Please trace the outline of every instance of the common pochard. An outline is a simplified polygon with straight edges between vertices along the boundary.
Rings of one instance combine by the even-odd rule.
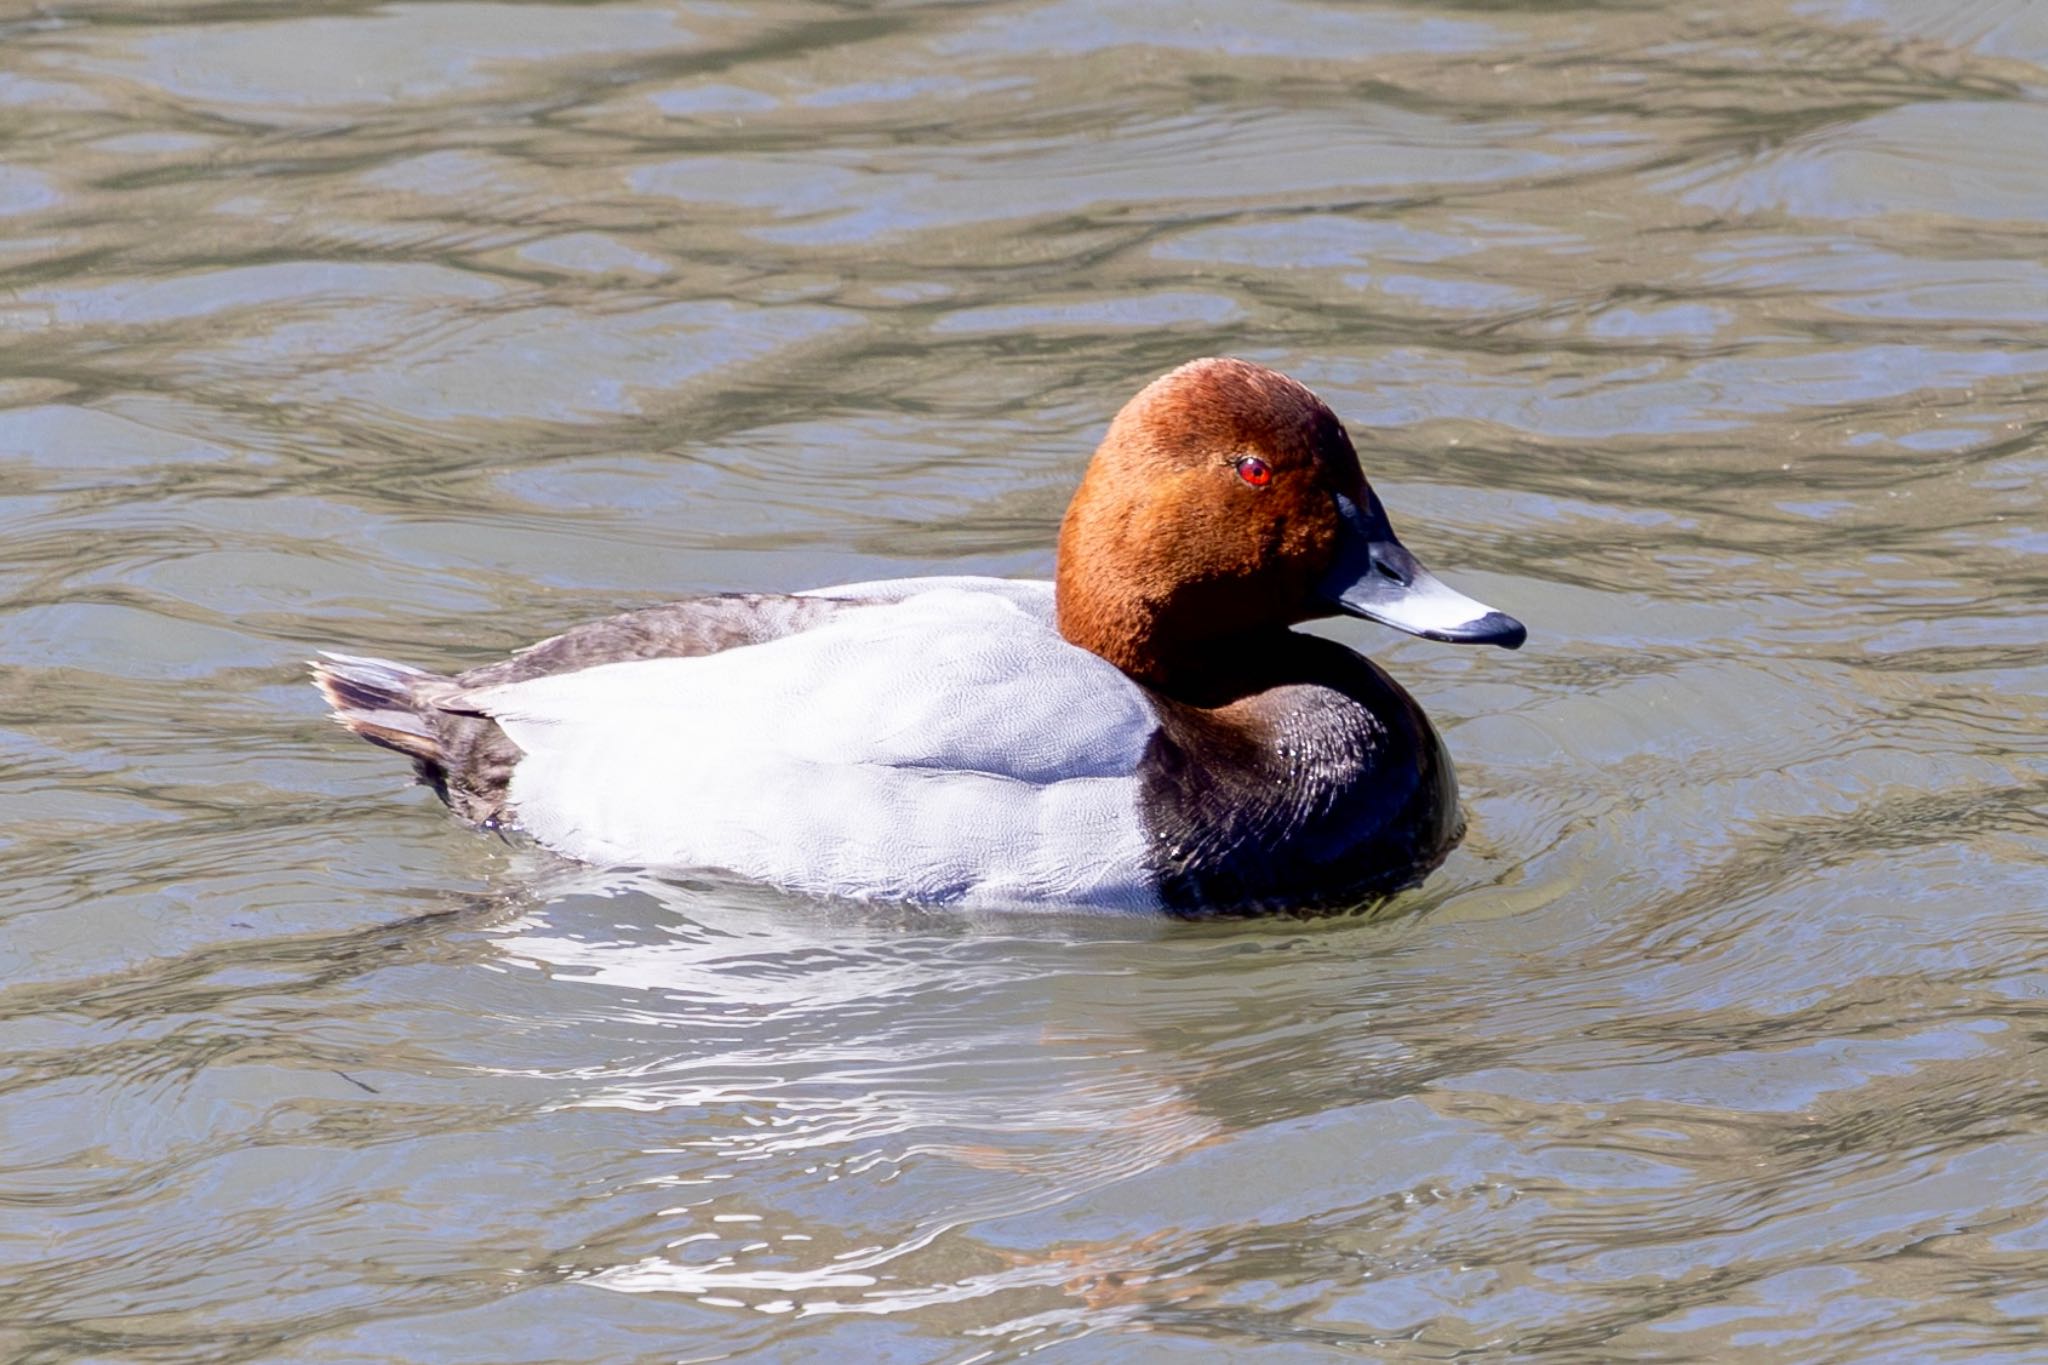
[[[1452,766],[1424,712],[1382,669],[1349,648],[1290,627],[1346,612],[1436,640],[1520,646],[1522,624],[1441,584],[1396,538],[1339,418],[1303,384],[1251,362],[1204,358],[1154,380],[1117,413],[1063,519],[1054,582],[952,576],[882,581],[789,593],[704,596],[583,624],[504,660],[449,677],[377,659],[327,654],[313,671],[339,722],[363,738],[411,757],[420,779],[472,826],[521,830],[552,851],[592,863],[722,871],[804,893],[894,901],[1082,906],[1192,914],[1348,904],[1416,881],[1440,862],[1462,833]]]

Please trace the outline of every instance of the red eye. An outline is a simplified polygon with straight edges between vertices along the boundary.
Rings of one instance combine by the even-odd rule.
[[[1271,481],[1272,469],[1267,462],[1256,456],[1247,455],[1239,458],[1236,462],[1235,467],[1238,474],[1243,481],[1255,487],[1263,487]]]

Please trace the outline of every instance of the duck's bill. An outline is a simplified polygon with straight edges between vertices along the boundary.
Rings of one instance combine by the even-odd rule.
[[[1429,639],[1457,643],[1488,643],[1514,650],[1523,644],[1528,633],[1520,621],[1450,588],[1429,571],[1396,537],[1378,501],[1368,495],[1364,506],[1341,494],[1336,498],[1342,527],[1337,561],[1321,586],[1323,598],[1338,609]]]

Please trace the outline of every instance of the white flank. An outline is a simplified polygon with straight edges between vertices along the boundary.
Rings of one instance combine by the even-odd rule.
[[[1157,723],[1140,690],[1111,665],[1066,643],[1052,626],[1050,585],[949,578],[820,590],[820,595],[878,597],[893,604],[858,609],[803,634],[700,658],[621,663],[478,691],[467,699],[495,718],[526,754],[515,770],[510,797],[521,824],[547,847],[593,863],[720,869],[806,893],[905,900],[1092,904],[1145,909],[1158,900],[1144,873],[1135,770]]]

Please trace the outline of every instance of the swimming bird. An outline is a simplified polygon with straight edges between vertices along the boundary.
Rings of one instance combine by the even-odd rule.
[[[417,774],[462,819],[483,829],[520,830],[547,849],[589,863],[719,871],[811,895],[892,901],[1098,908],[1190,914],[1346,906],[1418,881],[1463,834],[1452,764],[1422,708],[1376,664],[1344,645],[1292,629],[1315,618],[1354,614],[1433,640],[1520,647],[1523,624],[1443,585],[1397,538],[1341,421],[1307,386],[1249,361],[1213,358],[1189,362],[1147,385],[1113,419],[1062,519],[1053,581],[936,577],[697,597],[588,622],[495,662],[450,677],[379,659],[327,653],[312,669],[337,721],[362,738],[411,758]]]

